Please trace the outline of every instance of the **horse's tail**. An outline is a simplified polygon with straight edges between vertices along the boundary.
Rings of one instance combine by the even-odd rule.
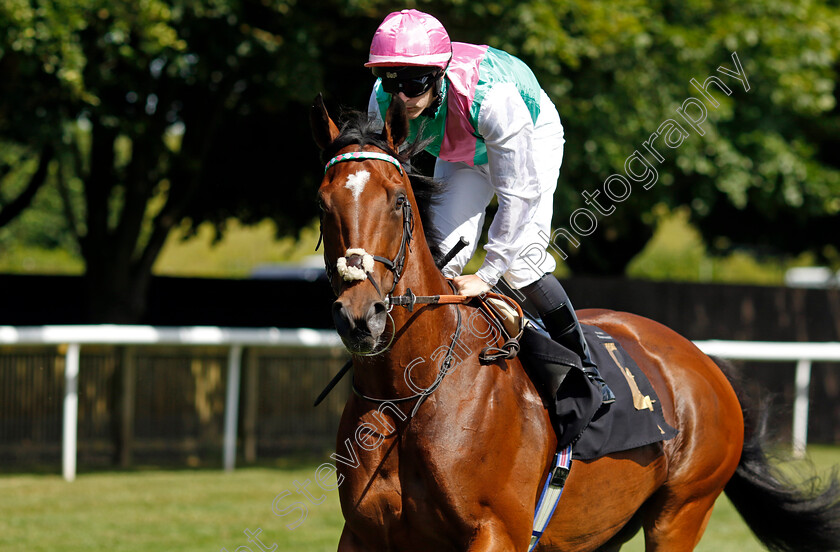
[[[806,461],[792,461],[774,454],[772,460],[765,447],[767,441],[766,424],[769,404],[748,399],[742,388],[734,379],[731,366],[719,359],[714,359],[724,372],[735,390],[743,411],[745,426],[745,439],[740,461],[734,475],[725,488],[725,492],[756,537],[771,551],[788,552],[823,552],[840,550],[840,484],[837,467],[829,473],[827,485],[815,474],[813,465]],[[786,460],[784,469],[779,468],[779,460]]]

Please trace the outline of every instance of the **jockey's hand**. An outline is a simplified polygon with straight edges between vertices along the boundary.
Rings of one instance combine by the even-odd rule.
[[[458,294],[471,297],[480,295],[490,290],[492,286],[488,284],[479,277],[475,275],[462,275],[453,278]]]

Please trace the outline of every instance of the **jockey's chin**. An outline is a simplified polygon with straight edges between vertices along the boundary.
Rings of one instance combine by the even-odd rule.
[[[413,108],[407,108],[407,114],[409,118],[413,120],[414,119],[418,118],[421,114],[423,110],[423,108],[419,108],[415,107]]]

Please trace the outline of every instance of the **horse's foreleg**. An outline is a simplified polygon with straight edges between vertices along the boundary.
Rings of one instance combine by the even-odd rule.
[[[348,530],[347,526],[345,525],[342,532],[338,546],[338,552],[372,552],[372,550],[364,545],[355,534]]]

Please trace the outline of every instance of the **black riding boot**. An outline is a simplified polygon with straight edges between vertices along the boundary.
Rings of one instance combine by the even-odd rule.
[[[579,322],[567,294],[557,279],[552,274],[546,274],[537,281],[520,290],[534,303],[552,339],[576,353],[581,358],[583,371],[600,389],[602,394],[602,404],[609,404],[615,401],[615,396],[601,376],[595,364],[592,359]]]

